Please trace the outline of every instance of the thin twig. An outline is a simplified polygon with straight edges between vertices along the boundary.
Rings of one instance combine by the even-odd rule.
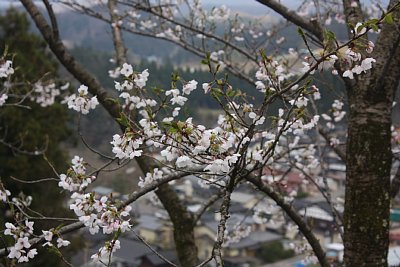
[[[132,229],[133,230],[131,230],[140,241],[151,250],[154,254],[167,263],[172,266],[178,267],[177,265],[170,261],[157,251],[149,244],[144,240],[144,238],[139,235],[136,231]]]

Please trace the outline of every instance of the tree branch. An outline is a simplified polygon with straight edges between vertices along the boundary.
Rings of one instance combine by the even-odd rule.
[[[117,9],[117,1],[115,0],[109,0],[108,3],[108,7],[110,16],[112,32],[114,45],[116,52],[117,65],[122,67],[123,63],[126,63],[126,48],[125,48],[123,39],[120,26],[119,25],[119,20],[118,16],[115,12]]]
[[[286,19],[296,25],[306,30],[315,36],[319,41],[323,41],[323,30],[320,24],[315,20],[308,21],[306,20],[301,16],[300,16],[293,11],[291,11],[285,6],[274,0],[255,0],[258,2],[272,9],[276,12],[281,15]]]
[[[165,257],[161,254],[149,244],[146,241],[143,237],[139,235],[136,231],[132,230],[131,230],[138,239],[147,247],[157,256],[161,259],[166,263],[172,266],[177,267],[178,267],[177,265],[170,261]]]
[[[120,117],[120,108],[118,104],[110,100],[110,96],[102,87],[98,80],[77,62],[67,50],[61,40],[54,35],[52,29],[49,25],[32,0],[21,0],[21,2],[30,15],[33,20],[52,51],[66,69],[79,81],[87,86],[90,93],[97,96],[99,102],[108,112],[114,119]]]
[[[117,206],[118,210],[120,210],[138,199],[148,193],[169,182],[183,177],[188,174],[185,172],[175,172],[165,176],[161,179],[156,180],[154,183],[146,185],[139,190],[132,193],[128,197],[128,198]],[[77,223],[72,223],[63,227],[59,228],[59,233],[62,235],[69,233],[84,227],[84,224],[81,222],[75,222]],[[32,246],[40,243],[44,241],[44,236],[39,236],[39,237],[28,240]],[[7,248],[2,248],[4,249],[0,249],[0,257],[5,256],[7,252]],[[192,171],[198,171],[201,169],[195,169]]]
[[[207,210],[210,206],[211,206],[217,201],[224,195],[224,191],[223,190],[218,192],[206,201],[197,212],[193,215],[194,217],[193,221],[195,225],[198,221],[199,221],[201,217]]]
[[[45,5],[47,11],[49,15],[52,27],[53,36],[58,39],[59,39],[59,32],[57,20],[52,7],[48,0],[43,0],[43,2]]]
[[[127,27],[123,25],[119,27],[123,31],[151,38],[163,40],[168,42],[179,46],[185,50],[203,59],[208,51],[204,51],[200,48],[193,44],[194,43],[190,44],[181,39],[177,40],[161,36],[157,36],[150,32],[146,32],[132,29],[131,27]],[[216,41],[228,46],[234,51],[236,51],[244,56],[256,65],[257,65],[257,57],[248,57],[251,55],[239,47],[211,33],[205,33],[203,31],[189,27],[184,24],[175,22],[175,24],[180,26],[185,25],[184,28],[189,28],[187,29],[196,33],[202,33],[206,36],[216,40]],[[63,4],[79,12],[108,23],[112,21],[101,14],[83,6],[79,5],[76,7],[77,4],[72,5],[72,4],[62,1],[62,5]],[[254,85],[255,80],[241,70],[233,66],[232,62],[225,61],[225,69],[229,72],[241,79],[242,79],[251,85]],[[161,16],[157,13],[149,13],[156,16]],[[142,11],[149,12],[149,10],[141,8]],[[175,21],[171,20],[171,24]],[[120,3],[123,4],[127,3]]]
[[[339,146],[334,146],[330,145],[330,138],[328,134],[322,127],[318,127],[318,133],[324,138],[326,142],[338,156],[342,161],[343,162],[347,161],[346,160],[346,153],[345,148],[343,148]]]
[[[310,228],[299,214],[293,209],[291,205],[285,202],[284,198],[266,184],[260,179],[250,174],[244,177],[244,178],[251,183],[257,188],[264,193],[274,200],[277,205],[281,207],[286,214],[291,218],[294,223],[298,226],[299,230],[305,237],[312,248],[322,267],[329,267],[330,265],[327,261],[325,253],[319,241],[316,237],[312,232]]]

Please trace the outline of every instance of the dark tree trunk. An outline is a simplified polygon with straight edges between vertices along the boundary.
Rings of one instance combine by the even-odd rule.
[[[197,248],[195,241],[194,230],[194,221],[193,217],[187,210],[185,206],[181,205],[181,201],[177,199],[177,195],[170,186],[166,184],[159,187],[156,193],[162,202],[169,215],[174,227],[173,231],[175,244],[180,266],[185,267],[187,266],[190,267],[198,265]]]
[[[376,43],[376,48],[371,57],[376,59],[373,69],[367,73],[357,76],[356,80],[346,81],[349,105],[349,111],[348,132],[346,154],[346,165],[347,171],[344,222],[344,244],[345,250],[344,257],[345,265],[350,267],[357,266],[387,266],[387,257],[389,241],[390,209],[391,198],[390,193],[390,174],[392,163],[391,140],[391,116],[394,93],[399,83],[400,73],[400,35],[398,31],[400,24],[400,12],[398,8],[393,12],[394,23],[384,25]],[[390,7],[399,2],[391,0]]]
[[[353,87],[349,93],[350,112],[347,145],[347,158],[346,162],[347,170],[345,205],[344,224],[345,266],[386,266],[389,228],[390,190],[391,148],[390,144],[391,136],[391,111],[392,97],[388,92],[390,88],[361,88]],[[376,96],[374,92],[380,92],[380,96]]]

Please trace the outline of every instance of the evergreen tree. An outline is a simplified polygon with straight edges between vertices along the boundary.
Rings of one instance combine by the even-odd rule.
[[[65,154],[60,144],[67,139],[69,135],[67,127],[68,113],[64,106],[57,104],[44,108],[27,98],[22,104],[30,107],[30,109],[12,106],[5,106],[0,109],[0,138],[4,141],[0,146],[0,177],[5,186],[11,190],[13,194],[20,192],[33,197],[32,209],[48,216],[66,217],[69,211],[64,208],[60,190],[53,182],[41,183],[26,184],[17,182],[9,177],[17,177],[18,179],[30,181],[50,177],[55,177],[53,170],[46,161],[45,156],[57,171],[66,170],[66,159]],[[0,19],[0,49],[7,52],[9,56],[13,56],[14,65],[17,67],[12,80],[25,85],[18,87],[18,93],[25,93],[32,89],[29,83],[56,77],[58,69],[57,63],[48,51],[46,43],[39,37],[29,31],[30,24],[25,14],[21,13],[14,9],[9,9]],[[29,264],[33,266],[60,266],[60,260],[55,256],[45,256]],[[44,229],[55,226],[50,223],[46,223],[42,221],[35,221],[36,230]],[[0,224],[5,225],[3,220],[10,221],[9,217],[0,217]],[[31,152],[44,150],[44,154],[35,155]],[[3,212],[7,208],[2,206]]]

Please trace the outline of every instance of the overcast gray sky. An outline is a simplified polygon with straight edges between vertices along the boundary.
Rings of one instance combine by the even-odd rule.
[[[224,4],[228,6],[245,6],[243,5],[250,6],[262,6],[261,4],[254,0],[253,1],[245,0],[202,0],[202,3],[206,4],[210,4],[219,5]],[[299,0],[282,0],[280,2],[283,4],[291,6],[289,7],[294,7],[300,3],[302,2]]]

